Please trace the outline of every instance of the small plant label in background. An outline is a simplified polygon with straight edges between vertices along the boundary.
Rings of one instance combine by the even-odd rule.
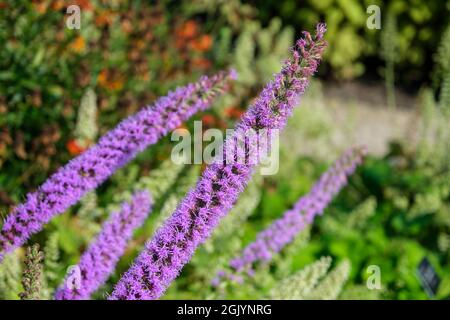
[[[427,258],[425,256],[420,263],[417,269],[417,275],[419,278],[423,288],[429,297],[432,298],[436,295],[440,283],[440,279],[438,275],[433,267]]]

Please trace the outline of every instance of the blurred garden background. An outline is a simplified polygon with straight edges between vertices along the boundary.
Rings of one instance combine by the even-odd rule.
[[[193,120],[202,120],[204,128],[231,128],[273,74],[278,71],[289,49],[304,30],[312,30],[318,21],[326,22],[328,47],[318,74],[281,137],[280,168],[276,175],[255,178],[210,240],[201,247],[165,295],[167,299],[266,298],[283,279],[325,256],[332,257],[330,270],[342,270],[337,276],[331,272],[336,290],[329,298],[352,299],[449,299],[450,292],[450,97],[450,2],[442,0],[303,0],[192,0],[188,1],[88,0],[0,0],[0,214],[2,218],[59,167],[82,152],[121,120],[178,86],[195,80],[201,75],[232,67],[238,72],[238,79],[212,110],[198,114],[183,126],[191,129]],[[169,136],[145,151],[77,205],[52,221],[27,244],[39,243],[45,254],[44,269],[45,299],[60,284],[69,266],[74,265],[107,216],[136,189],[145,188],[151,191],[156,202],[150,217],[137,233],[111,279],[94,297],[104,298],[157,227],[196,181],[203,165],[177,166],[169,159],[173,144]],[[361,143],[368,147],[369,155],[345,188],[321,216],[269,265],[261,266],[254,278],[218,289],[210,285],[214,273],[225,266],[229,259],[304,194],[345,148]],[[24,252],[23,247],[7,258],[0,268],[0,299],[18,299]],[[418,266],[426,257],[440,281],[434,290],[425,290],[418,277]],[[67,8],[72,3],[81,8],[81,29],[66,28]],[[381,273],[381,290],[369,290],[365,282],[371,274],[366,268],[379,265]],[[368,5],[378,5],[381,9],[381,29],[368,29]]]

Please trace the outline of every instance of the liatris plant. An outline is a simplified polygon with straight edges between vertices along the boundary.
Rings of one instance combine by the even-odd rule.
[[[196,186],[178,206],[174,213],[156,233],[153,239],[146,244],[144,249],[116,286],[110,299],[155,299],[161,296],[168,286],[177,276],[182,268],[191,258],[196,248],[206,240],[220,220],[231,208],[250,179],[259,159],[242,163],[224,161],[220,159],[206,168]],[[283,128],[292,110],[298,103],[299,96],[303,94],[308,84],[309,79],[316,71],[326,44],[323,37],[326,28],[324,24],[318,24],[315,38],[306,32],[293,49],[291,58],[286,61],[280,73],[265,87],[253,106],[245,113],[234,134],[225,141],[223,156],[227,159],[230,155],[236,159],[248,159],[253,156],[250,152],[251,148],[245,148],[230,154],[230,145],[236,140],[247,139],[246,131],[265,129],[269,133]]]
[[[241,193],[237,201],[232,209],[222,221],[212,234],[202,246],[193,258],[193,263],[195,263],[198,269],[203,267],[207,269],[205,277],[205,281],[210,282],[214,277],[216,272],[223,269],[227,264],[229,259],[242,248],[242,238],[244,231],[241,227],[255,210],[260,202],[262,194],[261,189],[261,185],[262,179],[260,175],[255,174],[247,186],[245,191]],[[208,263],[202,265],[200,261],[205,260],[205,255],[209,255],[214,253],[217,257],[214,268]]]
[[[144,191],[135,194],[129,203],[124,203],[120,211],[113,214],[109,220],[104,225],[102,231],[83,254],[78,265],[80,278],[79,281],[79,287],[74,287],[70,279],[67,279],[63,285],[56,291],[55,298],[58,300],[65,300],[86,299],[103,284],[114,270],[118,261],[125,251],[128,241],[132,236],[134,230],[142,224],[150,210],[152,201],[148,192]]]
[[[96,104],[97,97],[95,93],[92,89],[88,89],[84,94],[82,98],[78,113],[78,117],[74,134],[75,134],[76,140],[77,145],[82,148],[86,148],[89,144],[94,143],[97,137],[98,132],[97,119],[97,102]]]
[[[270,295],[272,299],[287,300],[301,300],[308,296],[310,292],[314,289],[319,282],[326,274],[331,265],[332,260],[331,257],[323,257],[311,264],[306,266],[295,274],[283,280],[274,288],[272,290]]]
[[[322,257],[321,259],[307,266],[295,274],[281,281],[271,292],[271,299],[294,300],[301,300],[305,299],[312,300],[327,300],[336,299],[340,294],[345,283],[348,279],[350,268],[350,263],[347,259],[337,265],[335,269],[328,273],[332,260],[330,257]]]
[[[47,285],[46,295],[49,299],[53,294],[54,288],[56,284],[58,279],[59,263],[60,254],[59,247],[59,233],[55,231],[49,235],[49,237],[46,242],[44,249],[45,260],[44,261],[44,281]]]
[[[82,97],[80,106],[78,112],[77,120],[74,134],[76,146],[83,150],[96,141],[98,133],[97,116],[97,98],[95,93],[90,87]],[[80,208],[77,213],[79,223],[81,228],[87,231],[86,234],[90,238],[99,231],[100,227],[96,220],[100,214],[97,205],[97,195],[95,190],[93,190],[80,199]]]
[[[19,295],[22,300],[39,300],[41,297],[42,273],[43,268],[42,263],[44,256],[37,243],[32,246],[27,248],[25,260],[25,267],[23,271],[22,280],[22,284],[24,291],[21,293]]]
[[[365,153],[365,148],[353,148],[346,151],[334,164],[331,168],[321,176],[319,180],[313,187],[309,194],[299,199],[292,209],[288,210],[282,217],[278,219],[267,228],[257,235],[257,239],[246,247],[243,251],[241,255],[231,260],[230,265],[233,273],[240,273],[245,272],[251,276],[254,272],[253,268],[256,263],[267,263],[272,259],[273,255],[283,249],[287,244],[291,243],[307,224],[311,224],[315,216],[322,213],[334,197],[347,182],[347,177],[353,173],[357,165],[362,162],[362,157]],[[235,277],[222,270],[212,284],[218,285],[222,278],[233,278]]]
[[[312,300],[333,300],[337,299],[342,290],[343,287],[347,281],[350,273],[351,267],[350,261],[346,259],[340,263],[329,273],[326,276],[305,298]]]
[[[97,187],[118,169],[127,163],[148,146],[155,143],[164,135],[179,126],[184,121],[198,111],[209,107],[215,97],[225,89],[229,78],[234,78],[234,72],[223,72],[211,77],[202,77],[199,82],[179,88],[156,101],[153,106],[145,108],[136,114],[123,121],[114,129],[101,138],[98,143],[70,162],[54,174],[35,192],[28,194],[25,202],[15,208],[5,221],[0,234],[0,262],[5,253],[22,244],[33,234],[41,230],[44,224],[48,222],[52,217],[63,212],[87,193]]]
[[[395,63],[397,59],[397,50],[398,44],[397,27],[396,16],[392,13],[388,13],[386,18],[386,22],[383,28],[381,38],[382,51],[381,52],[386,64],[385,69],[385,81],[387,101],[388,106],[394,109],[396,105],[395,90]]]
[[[21,278],[22,272],[20,256],[20,249],[16,249],[16,250],[6,257],[3,262],[0,266],[0,299],[9,300],[18,300],[18,294],[21,289]]]
[[[153,223],[152,230],[153,231],[159,228],[164,222],[173,212],[176,208],[178,204],[183,198],[188,191],[194,186],[198,178],[200,170],[200,166],[190,166],[185,172],[181,172],[182,174],[177,180],[176,184],[173,185],[164,202],[159,211],[158,219]]]

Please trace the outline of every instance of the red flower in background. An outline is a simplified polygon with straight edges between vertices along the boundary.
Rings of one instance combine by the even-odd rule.
[[[216,122],[216,118],[212,115],[208,114],[203,116],[201,120],[204,126],[205,125],[207,127],[212,127],[214,126]]]
[[[229,107],[224,110],[226,117],[234,119],[240,119],[244,112],[245,111],[241,109],[236,107]]]
[[[86,149],[80,146],[79,146],[75,139],[72,139],[67,142],[66,147],[71,156],[75,156],[81,154]]]
[[[206,35],[201,35],[201,36],[190,41],[190,46],[194,51],[203,52],[207,51],[212,47],[213,41],[212,37],[210,35],[204,34]]]
[[[198,27],[197,23],[195,21],[191,20],[190,20],[186,22],[183,25],[177,29],[176,32],[177,37],[188,39],[195,37],[197,35]]]
[[[202,69],[208,69],[211,67],[212,63],[208,59],[204,58],[196,58],[192,60],[192,65],[197,68]]]
[[[117,91],[123,88],[124,81],[124,77],[118,72],[114,70],[104,69],[99,74],[97,78],[98,84],[102,87],[108,90],[115,91]]]
[[[93,9],[93,5],[90,0],[73,0],[69,5],[74,4],[79,6],[81,10],[84,10],[89,11]],[[58,0],[54,2],[59,2]]]

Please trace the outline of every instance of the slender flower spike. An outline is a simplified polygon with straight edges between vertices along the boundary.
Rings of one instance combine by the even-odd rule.
[[[24,264],[25,264],[22,277],[22,284],[24,291],[19,294],[20,298],[23,300],[41,300],[42,275],[43,268],[42,264],[44,257],[44,255],[37,243],[32,246],[27,248],[27,250]]]
[[[243,116],[233,135],[227,138],[223,150],[224,157],[220,157],[205,169],[195,188],[186,195],[173,214],[156,233],[153,239],[146,244],[144,249],[116,286],[109,299],[155,299],[161,296],[169,285],[177,276],[182,268],[191,258],[196,248],[206,240],[220,220],[231,208],[250,179],[258,161],[224,161],[223,158],[248,159],[253,156],[248,148],[240,149],[235,154],[230,152],[234,140],[247,139],[246,132],[263,129],[269,133],[283,128],[292,110],[298,103],[299,96],[303,94],[307,86],[309,77],[316,71],[326,43],[323,39],[325,25],[319,24],[314,38],[306,32],[293,49],[291,58],[286,61],[282,70],[263,90],[256,102]],[[256,142],[251,139],[249,147]]]
[[[304,229],[306,225],[311,224],[315,216],[323,214],[324,210],[332,200],[335,195],[347,184],[347,177],[353,173],[365,154],[367,149],[361,147],[356,147],[348,150],[323,174],[308,194],[300,198],[297,203],[280,218],[276,220],[267,228],[258,234],[256,240],[248,245],[243,251],[241,255],[235,258],[230,261],[230,266],[232,270],[231,274],[224,271],[220,272],[214,280],[213,284],[219,284],[223,278],[232,279],[234,274],[244,272],[251,276],[254,272],[253,268],[256,263],[267,263],[272,260],[273,255],[281,250],[288,244],[295,240],[298,234]]]
[[[306,299],[311,300],[336,300],[340,294],[343,288],[349,277],[351,269],[351,264],[349,260],[345,258],[341,263],[337,265],[335,269],[330,272],[306,297]]]
[[[295,274],[290,276],[279,282],[275,288],[271,292],[271,299],[280,300],[304,300],[312,290],[316,287],[319,282],[326,274],[331,265],[332,261],[331,257],[326,257],[322,257],[313,263],[306,266],[301,270]]]
[[[211,77],[203,77],[196,83],[181,87],[156,101],[154,105],[145,108],[136,114],[124,120],[115,128],[102,137],[97,144],[89,149],[60,169],[54,174],[35,192],[28,194],[25,202],[14,209],[4,222],[0,235],[0,263],[4,254],[21,245],[33,234],[38,232],[54,216],[63,212],[78,201],[87,193],[97,187],[102,183],[118,169],[127,163],[148,146],[155,143],[163,136],[180,125],[195,113],[209,107],[216,96],[225,90],[229,79],[235,76],[233,71],[228,73],[223,72]]]
[[[141,226],[150,211],[152,201],[148,192],[143,191],[134,194],[130,202],[123,204],[121,210],[113,214],[109,220],[104,225],[102,231],[83,254],[78,265],[80,278],[78,287],[73,285],[70,279],[66,279],[62,286],[56,291],[55,298],[58,300],[74,300],[89,299],[92,293],[96,291],[108,278],[114,270],[117,263],[125,251],[128,242],[132,236],[134,231],[137,227]]]

